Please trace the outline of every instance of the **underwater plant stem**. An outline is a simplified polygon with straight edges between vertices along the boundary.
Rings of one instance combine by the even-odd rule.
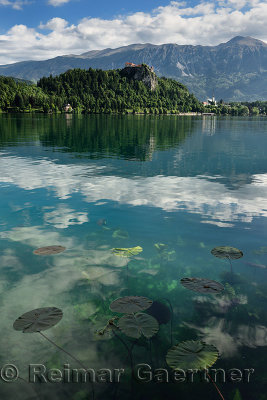
[[[67,351],[65,350],[54,342],[41,332],[39,332],[42,336],[52,344],[65,353],[73,359],[79,364],[83,367],[81,368],[87,369],[87,367],[83,365],[84,364],[80,362],[76,357],[72,355]]]
[[[20,380],[29,385],[30,385],[31,388],[33,393],[35,394],[36,398],[40,399],[38,398],[40,398],[38,393],[35,389],[30,383],[30,382],[25,379],[21,377],[18,377],[18,380]]]
[[[231,273],[233,273],[232,263],[230,258],[228,255],[228,259],[230,264],[231,269]]]
[[[170,329],[170,335],[171,347],[173,344],[173,308],[171,303],[169,299],[165,298],[161,298],[158,300],[163,300],[167,302],[169,306],[171,312]]]
[[[130,360],[131,366],[132,372],[133,370],[133,361],[132,352],[130,348],[129,348],[127,344],[115,331],[114,329],[113,331],[114,335],[117,337],[127,350]]]
[[[152,338],[148,339],[149,347],[149,351],[150,365],[153,367],[154,362],[153,364],[152,351],[152,343],[151,339]]]
[[[129,268],[128,266],[131,260],[132,259],[128,259],[126,266],[126,281],[127,291],[129,295]]]
[[[44,337],[45,339],[57,348],[66,354],[78,363],[81,367],[87,371],[88,368],[79,360],[74,356],[67,351],[62,348],[62,347],[58,345],[50,339],[44,334],[40,331],[39,330],[40,335]],[[94,395],[94,387],[93,382],[90,381],[92,389],[92,400],[94,400],[95,396]]]
[[[113,330],[113,332],[116,338],[118,338],[120,341],[124,346],[126,348],[129,355],[131,366],[131,399],[133,395],[133,380],[134,370],[132,352],[130,348],[128,346],[126,342]]]
[[[211,382],[212,382],[218,393],[222,399],[223,400],[225,400],[223,396],[218,387],[209,374],[207,372],[207,375],[209,378]]]
[[[126,357],[124,362],[125,362],[130,354],[132,354],[133,349],[138,340],[137,338],[132,344],[130,348],[130,352],[128,352],[128,355]],[[113,400],[115,400],[116,399],[119,385],[119,382],[116,382],[115,390],[113,396]]]

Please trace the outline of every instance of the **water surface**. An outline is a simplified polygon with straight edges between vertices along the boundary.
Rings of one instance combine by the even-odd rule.
[[[226,400],[266,400],[266,375],[267,317],[266,313],[267,265],[266,221],[267,209],[266,118],[211,118],[164,116],[84,116],[0,115],[0,302],[1,312],[0,335],[0,367],[10,363],[16,365],[22,378],[28,380],[28,364],[44,364],[47,369],[56,368],[62,370],[65,363],[72,368],[80,368],[72,359],[52,346],[38,334],[25,334],[13,330],[13,322],[20,315],[35,308],[55,306],[63,310],[64,318],[46,333],[48,337],[74,355],[90,368],[124,368],[126,372],[120,385],[104,383],[95,385],[95,399],[199,399],[212,400],[219,397],[211,383],[197,381],[193,383],[130,383],[130,361],[120,340],[112,335],[102,338],[94,332],[104,327],[109,319],[116,315],[109,310],[109,304],[118,297],[130,295],[145,296],[172,305],[174,315],[172,328],[173,345],[182,341],[200,339],[217,347],[221,355],[213,367],[225,369],[254,369],[250,382],[218,382],[219,386]],[[36,398],[54,400],[75,400],[92,399],[90,383],[45,383],[27,384],[21,380],[5,384],[2,379],[0,387],[1,398],[23,400]],[[159,332],[150,343],[144,339],[135,342],[122,334],[118,334],[132,348],[134,365],[145,362],[155,368],[166,368],[165,356],[171,345],[170,324],[161,324]],[[180,283],[182,277],[201,277],[217,280],[226,287],[222,295],[203,295],[186,290]],[[242,250],[245,257],[233,261],[232,275],[228,261],[215,258],[210,254],[212,247],[225,245],[233,246]],[[128,280],[126,270],[127,259],[113,255],[112,248],[142,246],[143,252],[129,262]],[[63,245],[67,251],[55,256],[35,256],[34,249],[50,245]],[[165,244],[161,251],[156,248],[157,243]]]

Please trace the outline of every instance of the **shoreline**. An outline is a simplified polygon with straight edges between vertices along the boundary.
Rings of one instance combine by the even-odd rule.
[[[210,115],[217,115],[214,113],[210,113],[190,112],[186,113],[184,112],[180,112],[174,113],[170,112],[164,113],[154,113],[134,112],[130,111],[120,112],[112,112],[108,113],[104,112],[70,112],[62,111],[52,112],[45,112],[41,110],[27,111],[6,111],[0,110],[0,114],[36,114],[57,115],[156,115],[154,116],[167,115],[193,116]]]

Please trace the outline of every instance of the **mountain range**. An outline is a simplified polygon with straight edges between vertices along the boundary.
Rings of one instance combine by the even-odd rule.
[[[77,68],[88,69],[89,67],[107,70],[123,68],[126,62],[132,62],[138,64],[144,63],[153,66],[157,75],[172,78],[186,85],[201,101],[214,94],[217,100],[222,99],[226,101],[244,101],[267,100],[267,43],[250,37],[237,36],[229,41],[215,46],[164,44],[160,45],[148,44],[134,44],[114,49],[94,50],[78,55],[59,56],[52,59],[41,61],[26,61],[0,66],[0,75],[10,76],[35,82],[44,76],[57,75],[70,69]]]

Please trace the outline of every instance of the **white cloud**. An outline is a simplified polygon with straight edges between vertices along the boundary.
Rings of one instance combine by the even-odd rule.
[[[231,358],[239,352],[240,348],[244,346],[252,348],[267,346],[267,327],[262,325],[249,326],[239,324],[235,330],[233,328],[233,323],[223,318],[211,317],[206,323],[204,328],[193,324],[189,324],[185,323],[185,325],[198,331],[198,335],[200,339],[205,338],[205,342],[216,346],[221,354],[224,358]]]
[[[57,7],[55,6],[60,6],[65,4],[69,2],[71,0],[49,0],[48,3],[48,4]]]
[[[41,23],[39,27],[41,29],[47,29],[53,31],[59,32],[63,30],[67,27],[68,23],[67,21],[61,18],[55,17],[57,18],[53,18],[50,20],[45,24],[43,24]]]
[[[14,0],[16,1],[8,0],[0,0],[0,6],[7,6],[12,7],[12,8],[17,10],[21,10],[23,5],[29,4],[30,3],[26,0]]]
[[[37,29],[31,29],[23,25],[16,25],[0,36],[0,64],[10,63],[27,59],[33,59],[38,60],[50,58],[60,55],[74,53],[79,54],[93,49],[114,48],[134,43],[149,43],[159,44],[166,43],[214,45],[228,40],[237,35],[252,36],[267,42],[267,4],[265,0],[215,0],[211,2],[202,2],[188,8],[186,4],[172,1],[169,5],[159,7],[149,13],[139,12],[128,15],[121,15],[108,20],[100,18],[84,18],[76,25],[71,25],[65,20],[61,18],[53,18],[45,23],[41,23]],[[59,0],[54,0],[53,3],[59,3]],[[5,2],[10,2],[10,0],[1,0]],[[46,28],[50,32],[44,32]]]

